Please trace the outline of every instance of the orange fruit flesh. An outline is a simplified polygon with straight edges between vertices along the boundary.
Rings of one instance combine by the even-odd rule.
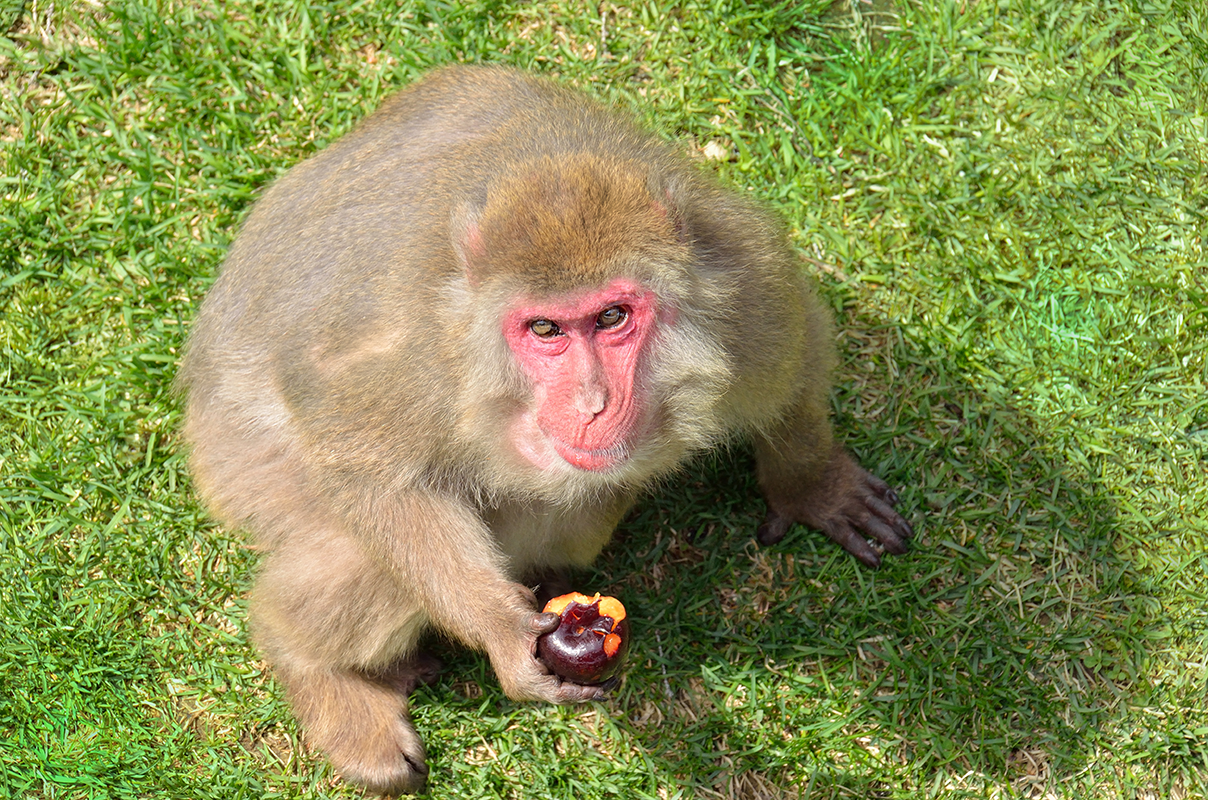
[[[626,611],[622,603],[616,598],[609,596],[602,596],[598,593],[593,596],[589,596],[576,592],[572,592],[550,599],[544,608],[543,612],[561,614],[572,602],[587,606],[599,603],[599,615],[610,617],[613,621],[613,630],[626,618]]]

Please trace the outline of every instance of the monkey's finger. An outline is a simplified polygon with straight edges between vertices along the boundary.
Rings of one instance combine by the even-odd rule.
[[[567,681],[563,681],[556,690],[557,702],[565,704],[578,703],[603,699],[606,693],[602,686],[596,685],[592,686],[577,684]]]
[[[614,675],[614,676],[599,684],[598,685],[601,690],[606,694],[616,687],[620,682],[620,675]]]
[[[831,525],[826,531],[828,536],[869,568],[875,569],[880,566],[881,560],[879,555],[859,532],[845,522]]]
[[[791,520],[778,514],[774,511],[769,510],[764,521],[757,530],[757,540],[764,545],[774,544],[782,540],[793,523]]]
[[[538,613],[534,614],[529,618],[528,625],[531,631],[539,635],[547,633],[557,629],[561,621],[560,614],[552,613]]]

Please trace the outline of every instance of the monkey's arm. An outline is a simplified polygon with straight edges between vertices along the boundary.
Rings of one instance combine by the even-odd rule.
[[[512,699],[570,703],[602,698],[602,687],[573,684],[551,674],[535,656],[537,636],[557,628],[559,615],[538,613],[533,592],[507,578],[502,559],[484,522],[459,500],[419,491],[406,491],[361,498],[349,509],[371,553],[386,565],[412,602],[420,606],[430,622],[444,632],[488,654],[505,693]]]
[[[866,540],[871,537],[890,553],[901,554],[906,552],[905,540],[913,534],[912,528],[893,508],[899,499],[886,483],[862,469],[841,446],[833,442],[828,412],[823,397],[806,395],[778,424],[755,438],[758,479],[768,506],[768,514],[757,534],[764,545],[780,541],[793,523],[802,523],[822,531],[867,566],[874,568],[880,565],[880,555]]]

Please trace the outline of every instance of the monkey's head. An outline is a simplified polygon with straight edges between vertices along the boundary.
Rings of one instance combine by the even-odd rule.
[[[529,162],[505,182],[488,185],[483,202],[467,205],[454,215],[454,244],[477,309],[481,335],[494,337],[512,369],[509,375],[479,375],[468,397],[490,397],[495,408],[507,408],[501,445],[528,465],[533,485],[554,488],[563,495],[568,484],[591,488],[602,484],[639,483],[679,462],[689,450],[708,445],[719,424],[711,418],[729,373],[723,355],[694,327],[700,277],[693,267],[693,248],[669,182],[650,175],[649,165],[580,155],[560,159]],[[474,424],[481,424],[485,404],[480,404]],[[484,392],[484,378],[497,387]]]

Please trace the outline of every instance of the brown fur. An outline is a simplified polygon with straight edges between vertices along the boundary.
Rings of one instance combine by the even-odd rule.
[[[252,598],[252,629],[311,737],[348,779],[385,792],[416,791],[427,777],[422,744],[408,719],[406,692],[434,674],[414,645],[429,627],[487,653],[509,697],[567,703],[597,698],[603,690],[555,679],[533,656],[536,637],[552,625],[522,581],[594,559],[642,487],[698,451],[736,434],[753,436],[769,515],[759,538],[774,542],[794,521],[815,525],[871,566],[880,560],[865,536],[898,553],[910,527],[893,511],[894,494],[833,444],[826,409],[833,355],[829,323],[777,224],[736,194],[725,191],[627,120],[562,87],[505,69],[460,67],[441,70],[391,99],[348,136],[279,179],[250,215],[194,325],[179,382],[188,394],[184,431],[199,492],[224,524],[248,528],[267,553]],[[507,428],[533,401],[533,393],[501,334],[501,319],[517,298],[555,298],[604,285],[618,277],[653,289],[665,314],[637,376],[653,412],[654,428],[626,463],[608,472],[534,468],[515,451]]]

